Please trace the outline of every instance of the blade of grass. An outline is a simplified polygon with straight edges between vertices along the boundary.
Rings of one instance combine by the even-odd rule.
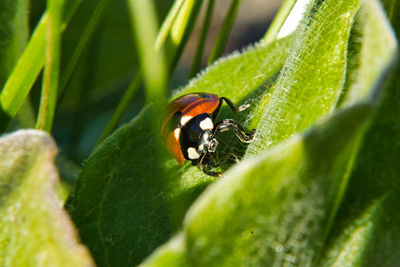
[[[64,72],[63,73],[61,78],[59,92],[60,90],[59,102],[62,99],[65,93],[65,88],[72,75],[81,56],[89,41],[93,35],[97,28],[111,0],[100,0],[97,5],[91,16],[85,29],[70,59]]]
[[[2,111],[0,119],[0,132],[4,131],[10,120],[14,117],[24,100],[42,68],[44,64],[45,36],[47,21],[47,15],[45,12],[39,23],[22,55],[8,79],[0,94],[0,107]]]
[[[0,43],[0,91],[16,64],[27,44],[29,37],[29,1],[23,0],[7,0],[3,1],[0,1],[0,10],[3,10],[0,15],[0,40],[2,40]],[[22,106],[19,113],[17,115],[19,124],[24,128],[33,128],[35,125],[35,116],[32,109],[26,107],[30,106],[29,100],[27,99]]]
[[[195,6],[196,2],[200,2],[199,1],[191,0],[186,0],[175,20],[171,28],[170,33],[170,38],[173,43],[177,46],[181,43],[184,37],[185,33],[185,29],[186,29],[193,11],[193,9]]]
[[[265,43],[269,43],[276,39],[276,38],[278,34],[285,22],[292,10],[297,0],[286,0],[281,6],[274,19],[268,29],[268,30],[263,38],[262,42]]]
[[[146,100],[147,103],[154,101],[158,102],[165,95],[166,75],[166,67],[163,58],[162,52],[158,52],[154,49],[154,45],[157,34],[157,19],[154,7],[154,2],[147,0],[128,0],[129,4],[134,35],[136,42],[143,76],[147,91]]]
[[[32,36],[32,37],[18,62],[0,93],[0,106],[1,110],[0,119],[0,132],[4,131],[10,121],[15,115],[19,109],[42,68],[44,63],[45,38],[47,19],[47,14],[44,14]]]
[[[169,30],[169,38],[165,42],[165,47],[164,54],[167,58],[168,70],[170,70],[167,77],[170,78],[179,60],[189,38],[192,32],[202,5],[203,1],[185,0],[178,13]],[[161,28],[158,38],[163,33]]]
[[[243,0],[232,0],[230,8],[221,27],[221,29],[214,46],[208,60],[208,64],[212,63],[213,61],[222,55],[223,51],[228,40],[229,36],[230,33],[234,23],[242,1]]]
[[[178,15],[185,0],[175,0],[175,1],[170,10],[161,27],[158,35],[156,39],[155,44],[154,46],[156,51],[159,51],[164,44],[167,37],[170,32],[170,31],[174,22]]]
[[[205,17],[203,22],[202,29],[199,39],[198,45],[195,54],[190,74],[189,77],[194,77],[196,74],[201,68],[201,63],[204,51],[204,48],[209,28],[210,28],[211,21],[214,8],[215,4],[215,0],[209,0],[207,4],[207,8]]]
[[[0,132],[3,132],[10,121],[16,114],[30,90],[32,86],[43,67],[45,60],[45,39],[47,20],[47,13],[44,13],[35,30],[28,44],[9,77],[0,94]],[[68,2],[68,6],[71,6],[73,10],[68,12],[67,16],[63,20],[61,26],[61,31],[64,31],[73,13],[79,5],[81,0],[71,0],[66,2]]]
[[[199,13],[201,9],[201,5],[203,1],[197,1],[187,0],[182,8],[180,13],[175,22],[171,30],[171,37],[166,48],[166,53],[170,59],[168,62],[170,71],[169,78],[171,76],[181,56],[194,27]]]
[[[36,124],[36,128],[49,132],[51,132],[57,99],[57,92],[59,75],[61,46],[61,18],[63,3],[63,1],[59,1],[47,0],[48,21],[47,25],[46,44],[46,63],[44,71],[42,90],[41,98],[38,116]]]

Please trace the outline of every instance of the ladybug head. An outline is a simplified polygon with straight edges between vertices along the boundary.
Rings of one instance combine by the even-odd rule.
[[[214,153],[215,152],[218,145],[218,141],[213,137],[213,134],[211,130],[206,130],[201,133],[198,144],[197,149],[200,154]]]
[[[196,116],[186,123],[182,129],[180,137],[180,143],[183,155],[187,159],[196,161],[206,154],[215,152],[217,147],[218,143],[214,136],[213,131],[214,126],[213,121],[210,115],[206,113],[203,113]]]

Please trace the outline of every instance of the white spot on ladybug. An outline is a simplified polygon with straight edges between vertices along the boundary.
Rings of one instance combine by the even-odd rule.
[[[209,118],[207,118],[200,122],[200,125],[199,125],[202,130],[212,130],[213,128],[213,123],[211,119]]]
[[[200,155],[195,148],[191,147],[190,146],[187,150],[189,159],[194,160],[194,159],[198,159],[200,156]]]
[[[180,120],[181,126],[184,126],[189,120],[193,118],[192,116],[185,116],[181,117],[181,122]]]
[[[180,130],[182,130],[180,128],[176,128],[173,132],[175,138],[178,139],[180,134]]]

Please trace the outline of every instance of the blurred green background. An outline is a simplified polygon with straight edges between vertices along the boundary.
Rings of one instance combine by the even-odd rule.
[[[138,60],[134,43],[128,9],[126,1],[110,1],[97,28],[83,52],[64,90],[59,92],[60,96],[54,120],[52,134],[61,150],[61,155],[79,164],[88,157],[98,140],[104,128],[138,68]],[[242,4],[224,51],[225,55],[259,40],[265,33],[282,1],[278,0],[265,1],[259,0],[247,0]],[[81,37],[90,17],[98,1],[91,0],[82,2],[69,24],[62,37],[62,49],[61,74],[65,69],[66,62],[70,59],[74,49]],[[171,78],[168,91],[178,88],[189,81],[189,73],[201,29],[201,24],[205,12],[203,4],[203,9],[175,71]],[[227,11],[227,5],[222,1],[216,1],[209,33],[205,47],[202,63],[203,67],[215,41]],[[125,123],[134,117],[143,107],[145,96],[142,86],[126,111],[119,124]],[[41,0],[31,4],[30,27],[34,29],[45,9],[45,1]],[[42,82],[40,76],[30,94],[32,111],[38,110]],[[163,21],[173,2],[169,0],[157,0],[156,5],[159,24]],[[14,123],[7,131],[15,130],[18,124]]]

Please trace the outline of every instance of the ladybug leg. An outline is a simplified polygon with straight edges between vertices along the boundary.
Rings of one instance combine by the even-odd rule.
[[[204,155],[200,160],[199,162],[199,166],[202,171],[206,174],[210,176],[218,177],[222,176],[222,173],[220,172],[215,172],[206,170],[208,163],[210,163],[208,155]]]
[[[231,159],[236,163],[240,162],[239,161],[239,160],[235,154],[229,152],[217,163],[214,158],[215,157],[210,156],[210,165],[215,168],[220,166],[224,164],[227,160]]]
[[[220,172],[206,171],[208,170],[203,169],[202,171],[206,174],[210,176],[219,177],[223,176],[224,175]]]
[[[224,97],[220,97],[220,99],[225,101],[231,109],[235,112],[240,112],[248,108],[249,106],[250,108],[250,103],[248,102],[252,102],[252,99],[247,100],[246,102],[238,107],[234,107],[236,106],[228,99]]]
[[[214,134],[212,135],[216,136],[222,132],[229,131],[227,130],[233,129],[236,135],[241,141],[245,143],[249,143],[253,141],[255,137],[256,129],[254,129],[249,133],[247,133],[241,125],[237,122],[231,119],[224,119],[216,124],[214,128]]]

